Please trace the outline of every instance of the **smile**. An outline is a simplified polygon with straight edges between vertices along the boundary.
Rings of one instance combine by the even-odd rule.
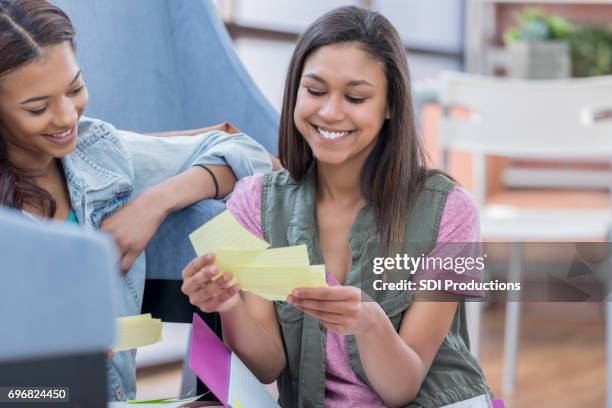
[[[74,128],[71,128],[66,131],[61,133],[53,134],[45,134],[44,136],[50,137],[58,139],[61,139],[66,137],[69,136],[73,129]]]
[[[77,123],[72,128],[60,133],[45,134],[41,135],[47,140],[57,145],[66,145],[72,142],[76,138],[77,132]]]
[[[338,131],[326,130],[318,126],[314,126],[319,134],[324,138],[329,140],[333,140],[341,138],[346,136],[350,134],[352,131]]]

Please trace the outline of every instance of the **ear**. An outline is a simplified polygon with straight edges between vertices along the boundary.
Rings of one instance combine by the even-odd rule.
[[[387,106],[385,113],[385,118],[386,120],[390,119],[391,115],[391,111],[389,107]]]

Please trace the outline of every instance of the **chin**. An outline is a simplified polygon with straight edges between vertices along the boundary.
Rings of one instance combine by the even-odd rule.
[[[340,165],[346,162],[347,161],[347,157],[343,155],[342,156],[335,154],[328,154],[322,153],[324,154],[314,154],[315,159],[316,157],[317,162],[329,165]]]
[[[76,149],[77,144],[77,140],[75,138],[75,141],[74,141],[68,145],[58,149],[54,149],[54,151],[50,152],[51,156],[52,156],[59,159],[63,158],[74,152]]]

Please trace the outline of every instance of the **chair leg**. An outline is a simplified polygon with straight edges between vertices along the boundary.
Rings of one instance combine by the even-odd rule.
[[[470,350],[473,355],[478,359],[480,348],[480,334],[482,314],[482,308],[483,306],[482,301],[473,301],[465,303],[466,310],[466,314],[468,333],[470,345]]]
[[[606,304],[605,316],[606,322],[606,341],[607,363],[607,377],[606,396],[607,400],[606,405],[607,408],[612,408],[612,301],[608,301]]]
[[[510,292],[507,297],[505,329],[504,336],[504,360],[502,390],[503,396],[509,396],[513,394],[516,380],[516,372],[520,331],[520,312],[521,308],[520,297],[520,292]],[[518,242],[513,242],[511,248],[508,273],[508,282],[520,282],[522,273],[522,245]]]
[[[193,396],[197,395],[197,377],[191,368],[189,364],[190,346],[190,341],[188,347],[183,363],[182,372],[181,390],[180,393],[180,397]],[[190,330],[189,338],[191,338],[191,328]]]
[[[610,278],[612,270],[612,259],[607,259],[607,280],[605,281],[604,306],[604,320],[607,363],[606,399],[606,408],[612,408],[612,295],[611,297],[612,289],[612,281]],[[611,248],[612,236],[612,229],[609,229],[607,236],[609,250]],[[612,188],[609,189],[610,193],[612,198]]]

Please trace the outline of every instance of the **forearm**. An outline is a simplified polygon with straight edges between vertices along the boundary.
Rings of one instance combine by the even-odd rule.
[[[239,133],[241,131],[229,123],[225,122],[224,123],[204,128],[187,130],[162,132],[146,133],[150,136],[163,137],[188,136],[194,136],[209,132],[215,130],[219,130],[231,134]],[[275,171],[283,169],[282,165],[278,157],[270,153],[268,153],[270,160],[272,164],[272,170]]]
[[[208,127],[196,129],[184,130],[162,132],[158,132],[146,133],[147,135],[159,137],[189,136],[193,136],[198,135],[212,131],[217,130],[232,134],[240,131],[232,125],[226,122],[220,124]]]
[[[417,353],[403,341],[392,325],[385,313],[376,303],[367,304],[372,324],[369,329],[360,333],[355,336],[362,365],[366,375],[372,387],[388,406],[399,406],[404,405],[414,399],[420,387],[425,374],[423,364]]]
[[[229,346],[262,383],[270,383],[276,380],[286,365],[286,361],[283,346],[280,342],[251,316],[245,303],[241,300],[235,307],[225,312],[220,312],[224,339]]]
[[[179,210],[201,200],[215,197],[216,189],[211,174],[201,167],[195,166],[182,173],[170,178],[151,188],[143,194],[154,197],[154,202],[168,214]],[[233,190],[236,180],[232,170],[226,166],[212,166],[207,166],[215,176],[218,184],[218,198],[222,198],[228,194]]]

